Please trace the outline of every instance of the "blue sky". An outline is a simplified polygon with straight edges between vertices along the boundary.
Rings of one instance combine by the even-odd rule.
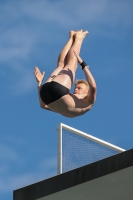
[[[57,157],[57,125],[61,122],[118,146],[122,148],[129,149],[133,147],[133,97],[132,93],[133,89],[133,11],[133,0],[99,0],[84,0],[72,1],[50,0],[27,1],[13,0],[0,1],[0,85],[0,152],[0,199],[5,200],[12,199],[12,194],[13,190],[44,179],[56,175],[57,165],[56,159]],[[84,115],[76,118],[70,119],[54,113],[40,109],[38,101],[36,81],[33,74],[35,64],[43,71],[45,71],[45,81],[56,66],[58,54],[68,38],[69,30],[80,30],[78,29],[88,30],[89,34],[84,41],[81,51],[81,56],[88,64],[97,84],[97,100],[92,110]],[[76,78],[85,78],[82,70],[78,67]]]

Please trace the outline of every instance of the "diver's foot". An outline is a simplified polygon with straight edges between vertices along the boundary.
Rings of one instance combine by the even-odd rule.
[[[89,32],[87,30],[83,32],[83,40]]]
[[[80,31],[77,31],[75,35],[75,38],[79,40],[83,40],[89,32],[88,31],[84,31],[84,33],[81,29]]]
[[[72,30],[69,32],[70,37],[73,37],[74,36],[76,32]]]

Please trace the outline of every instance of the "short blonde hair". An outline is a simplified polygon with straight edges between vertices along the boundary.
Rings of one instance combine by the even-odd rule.
[[[81,80],[76,80],[75,82],[75,86],[79,84],[85,84],[88,88],[89,86],[89,85],[87,81],[85,80],[79,79]]]

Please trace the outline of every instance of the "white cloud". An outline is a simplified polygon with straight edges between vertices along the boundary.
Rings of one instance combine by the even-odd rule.
[[[23,139],[17,138],[11,138],[9,137],[4,139],[7,144],[4,144],[4,142],[0,144],[0,192],[3,193],[11,192],[16,189],[43,180],[52,176],[56,175],[57,163],[56,164],[57,160],[56,157],[45,157],[38,159],[38,162],[34,162],[34,166],[30,168],[27,169],[26,165],[29,165],[30,162],[33,162],[33,158],[25,158],[25,155],[23,155],[22,151],[20,151],[21,148],[28,148],[27,145]],[[28,152],[27,150],[27,154],[28,156]],[[19,147],[19,151],[18,148],[18,146]]]
[[[24,30],[23,31],[21,27],[14,27],[9,29],[1,35],[1,40],[0,38],[1,43],[0,52],[1,52],[0,61],[3,61],[8,62],[12,59],[24,58],[23,59],[28,56],[31,49],[33,42],[33,33],[30,37],[30,33],[26,30],[26,26]]]
[[[46,170],[50,170],[57,167],[57,158],[55,157],[50,157],[52,158],[48,158],[46,159],[41,161],[39,165],[39,168],[43,170],[45,169]]]
[[[1,67],[5,66],[12,69],[12,74],[19,73],[16,86],[16,81],[12,81],[10,85],[11,92],[16,92],[13,94],[20,94],[20,90],[22,95],[34,88],[34,79],[33,75],[30,70],[20,63],[28,63],[32,57],[33,52],[36,47],[37,49],[41,42],[45,49],[53,42],[59,42],[59,38],[61,37],[57,32],[68,30],[73,27],[78,29],[84,27],[87,29],[91,28],[94,38],[98,35],[102,35],[103,37],[116,38],[123,38],[123,35],[128,32],[128,28],[132,25],[133,20],[132,3],[131,1],[105,0],[98,1],[98,0],[91,1],[85,0],[76,2],[72,0],[70,4],[68,1],[42,1],[44,0],[37,1],[35,0],[31,1],[7,1],[4,3],[0,3],[0,23],[1,27],[0,40],[1,45],[0,48],[0,57]],[[2,68],[2,74],[5,75]],[[53,30],[55,31],[53,36]]]
[[[10,90],[12,94],[17,95],[22,95],[27,93],[35,88],[37,84],[36,85],[36,81],[34,77],[33,71],[32,71],[28,69],[24,69],[22,70],[23,71],[19,70],[19,75],[16,77],[16,81],[7,87],[10,89]],[[17,81],[17,85],[16,83]]]
[[[0,192],[3,193],[12,191],[25,186],[28,185],[32,184],[45,179],[53,176],[56,175],[56,167],[55,162],[56,158],[49,158],[47,159],[39,162],[41,163],[37,166],[36,165],[36,170],[33,171],[32,168],[30,172],[21,173],[17,174],[4,174],[4,176],[1,176],[0,179]]]
[[[6,160],[16,162],[17,161],[18,162],[20,160],[17,153],[10,147],[6,145],[2,144],[0,144],[0,160],[3,161],[8,161]]]
[[[114,0],[112,1],[103,0],[99,1],[97,0],[93,1],[86,3],[86,5],[83,4],[83,8],[84,7],[87,14],[86,15],[86,19],[88,16],[90,24],[91,23],[94,23],[103,25],[105,24],[109,26],[114,26],[119,23],[123,24],[124,27],[129,21],[129,19],[131,22],[131,19],[129,18],[133,17],[132,12],[130,6],[131,5],[127,3],[129,2],[121,1],[122,2]],[[125,16],[125,11],[128,14],[126,15]],[[126,10],[126,8],[128,9],[130,10]]]
[[[11,2],[6,3],[1,5],[1,11],[0,15],[1,21],[1,34],[0,41],[1,45],[0,50],[0,61],[8,62],[12,59],[27,59],[34,47],[34,45],[40,41],[44,40],[44,36],[53,38],[53,31],[49,32],[50,31],[46,29],[50,26],[55,28],[55,32],[59,28],[69,29],[69,27],[77,27],[82,28],[82,26],[93,27],[95,34],[100,34],[106,36],[112,37],[117,36],[119,31],[119,37],[129,28],[133,21],[133,15],[132,10],[130,5],[130,1],[115,1],[117,0],[109,1],[105,0],[97,1],[99,0],[89,1],[85,0],[83,1],[79,1],[76,5],[74,0],[71,1],[71,4],[66,1],[37,1],[33,0],[31,5],[31,1],[14,1],[14,4]],[[118,27],[117,30],[113,31]],[[58,28],[56,26],[57,24]],[[45,43],[45,41],[42,42]]]
[[[5,174],[9,171],[9,165],[4,163],[4,165],[3,163],[0,167],[0,175]]]
[[[123,26],[127,24],[128,25],[132,23],[133,17],[131,3],[132,5],[131,1],[121,1],[116,0],[108,1],[110,0],[105,0],[97,1],[99,0],[89,1],[87,0],[79,1],[75,4],[74,0],[71,1],[71,5],[68,1],[63,1],[59,0],[61,1],[42,1],[36,2],[38,1],[32,1],[32,6],[30,2],[25,7],[25,2],[23,1],[22,5],[21,5],[23,13],[28,17],[32,19],[36,19],[44,21],[52,21],[63,26],[71,25],[80,24],[86,22],[90,23],[91,24],[96,23],[96,24],[100,23],[101,25],[105,24],[113,26],[117,24],[117,23],[121,23]]]
[[[32,183],[34,182],[35,176],[32,174],[24,174],[22,175],[8,175],[7,177],[1,178],[0,179],[0,192],[3,193],[12,191],[16,189]]]

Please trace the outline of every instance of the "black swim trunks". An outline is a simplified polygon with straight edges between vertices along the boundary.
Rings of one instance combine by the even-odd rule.
[[[68,94],[69,93],[69,89],[62,85],[57,82],[51,81],[52,82],[47,82],[44,84],[42,86],[40,90],[40,96],[43,102],[47,105],[59,99],[63,96]]]

